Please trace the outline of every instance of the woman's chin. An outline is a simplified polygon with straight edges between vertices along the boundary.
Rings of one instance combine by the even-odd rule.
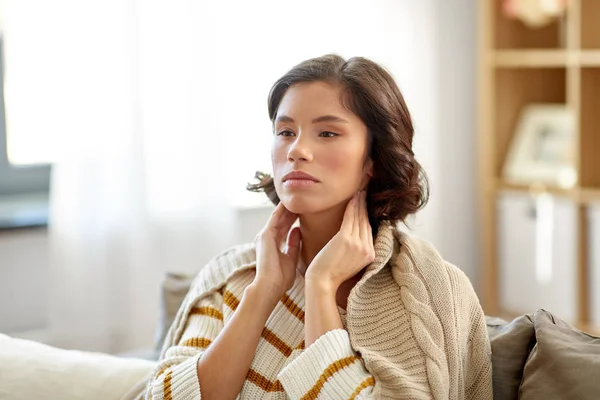
[[[323,207],[320,207],[312,202],[309,202],[304,199],[296,198],[293,197],[289,198],[285,198],[281,199],[281,201],[285,207],[287,209],[291,212],[299,215],[316,213],[323,210]]]

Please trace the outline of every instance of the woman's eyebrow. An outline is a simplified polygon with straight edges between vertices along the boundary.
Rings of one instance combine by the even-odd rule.
[[[333,122],[348,123],[350,122],[340,117],[333,115],[325,115],[314,119],[312,121],[313,124],[325,122]],[[295,121],[294,119],[286,115],[281,115],[277,117],[275,122],[294,123]]]

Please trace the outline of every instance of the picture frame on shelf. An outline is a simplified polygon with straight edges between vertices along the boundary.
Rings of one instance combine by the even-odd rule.
[[[567,189],[575,186],[578,181],[577,171],[575,165],[575,123],[573,111],[566,104],[531,104],[524,107],[519,116],[515,132],[506,157],[502,172],[504,180],[509,183],[521,185],[541,184],[547,186]]]

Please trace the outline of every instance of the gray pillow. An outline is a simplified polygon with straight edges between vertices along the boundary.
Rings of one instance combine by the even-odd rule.
[[[178,310],[183,302],[191,286],[194,277],[189,275],[171,272],[167,272],[162,284],[160,304],[159,315],[159,321],[154,340],[154,349],[157,360],[160,355],[160,352],[164,341],[169,329],[175,318]]]
[[[547,400],[560,399],[595,400],[600,399],[600,339],[580,331],[544,310],[538,310],[533,317],[537,342],[531,353],[524,370],[524,378],[520,389],[519,398],[525,400],[535,400],[540,399]]]
[[[486,317],[486,323],[492,351],[493,386],[494,400],[514,400],[518,399],[519,387],[523,377],[523,370],[531,350],[535,342],[534,329],[531,315],[524,315],[514,319],[509,323],[498,318]]]

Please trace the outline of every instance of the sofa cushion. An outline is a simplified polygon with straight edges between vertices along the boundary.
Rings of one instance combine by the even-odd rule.
[[[487,317],[486,322],[492,350],[493,385],[494,397],[495,400],[514,400],[518,398],[519,387],[523,377],[523,370],[531,350],[535,342],[534,329],[531,315],[524,315],[514,319],[509,323],[498,318]]]
[[[33,399],[87,399],[92,400],[119,399],[126,395],[138,382],[149,379],[150,375],[156,366],[156,362],[134,359],[117,357],[106,354],[74,350],[64,350],[32,341],[13,338],[0,333],[0,399],[28,400]]]
[[[536,338],[537,342],[531,352],[524,369],[524,378],[520,389],[519,398],[525,400],[531,400],[576,399],[580,400],[600,398],[600,339],[580,331],[544,310],[538,310],[533,316]]]

